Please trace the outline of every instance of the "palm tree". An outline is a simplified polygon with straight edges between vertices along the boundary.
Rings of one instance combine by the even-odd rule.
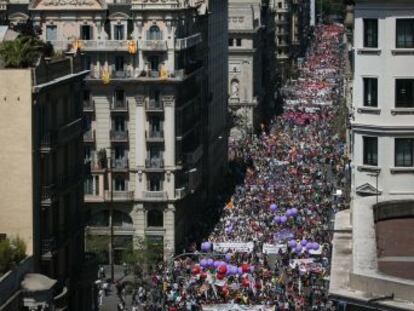
[[[7,41],[3,42],[0,46],[0,57],[3,62],[4,67],[9,68],[25,68],[34,66],[37,61],[41,55],[44,48],[44,43],[38,39],[34,37],[28,36],[20,36],[12,41]]]

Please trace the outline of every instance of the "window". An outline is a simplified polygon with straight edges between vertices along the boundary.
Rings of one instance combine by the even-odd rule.
[[[91,68],[91,59],[89,55],[83,55],[82,62],[84,71],[85,70],[90,70]]]
[[[118,90],[115,90],[115,95],[114,93],[115,98],[115,102],[121,104],[123,104],[125,99],[125,94],[124,90],[120,89],[116,89]]]
[[[113,121],[114,130],[117,132],[124,132],[126,127],[126,121],[124,117],[115,117]]]
[[[124,25],[115,25],[114,28],[114,40],[124,40]]]
[[[132,217],[131,219],[130,215],[119,211],[114,210],[116,211],[113,211],[113,225],[117,227],[131,227],[133,224]]]
[[[396,138],[395,141],[395,166],[398,167],[412,167],[413,165],[413,153],[414,139],[412,138]]]
[[[89,102],[90,100],[91,95],[89,90],[83,90],[83,101],[85,102]]]
[[[377,107],[378,103],[378,99],[377,95],[378,91],[378,82],[377,78],[364,78],[363,81],[363,85],[364,91],[363,89],[364,95],[363,101],[364,106],[371,107]]]
[[[378,20],[376,19],[364,19],[364,47],[371,48],[377,48],[378,46]]]
[[[395,107],[400,108],[413,108],[414,106],[414,79],[397,79],[396,82],[396,100]]]
[[[122,56],[116,56],[115,59],[115,71],[123,71],[124,69],[124,57]]]
[[[163,227],[163,212],[160,210],[154,209],[152,209],[148,211],[147,218],[147,226],[150,227]]]
[[[396,47],[399,48],[414,48],[414,19],[397,19],[396,24]]]
[[[159,70],[160,60],[159,62],[159,57],[157,56],[152,56],[148,58],[150,65],[151,72],[152,71],[157,71]]]
[[[81,29],[80,34],[82,40],[92,40],[92,27],[89,25],[81,25]]]
[[[243,46],[242,45],[242,39],[241,38],[237,38],[236,41],[236,45],[239,47]]]
[[[126,185],[126,180],[124,178],[120,177],[115,177],[115,178],[113,182],[114,187],[114,191],[126,191],[127,186]]]
[[[235,41],[231,38],[232,39],[228,39],[228,46],[233,46],[234,42]]]
[[[364,165],[368,165],[377,166],[378,164],[378,159],[377,155],[378,151],[378,138],[376,137],[363,137],[363,163]]]
[[[150,40],[162,40],[162,35],[160,30],[158,26],[151,26],[147,34],[147,39]]]
[[[84,183],[84,194],[89,195],[93,195],[93,184],[94,180],[93,176],[85,176]]]
[[[47,25],[46,28],[46,41],[53,41],[57,40],[57,26],[55,25]]]
[[[153,177],[149,179],[149,183],[148,188],[149,191],[161,191],[161,183],[160,179],[156,177]]]

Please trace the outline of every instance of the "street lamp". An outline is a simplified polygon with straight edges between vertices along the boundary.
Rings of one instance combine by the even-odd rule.
[[[109,148],[106,148],[108,155],[108,159],[107,166],[108,164],[107,175],[108,190],[110,193],[110,200],[108,205],[109,215],[110,238],[109,245],[109,260],[111,276],[112,283],[114,280],[114,257],[113,242],[114,238],[113,217],[113,194],[112,171],[112,153],[111,147],[107,147]]]

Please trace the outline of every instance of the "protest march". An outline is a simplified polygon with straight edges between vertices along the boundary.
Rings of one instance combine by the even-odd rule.
[[[151,271],[151,289],[140,288],[141,295],[134,300],[146,310],[298,310],[336,310],[326,295],[329,278],[332,234],[329,229],[329,224],[335,211],[345,208],[347,203],[343,197],[333,199],[333,193],[340,193],[345,186],[344,169],[347,163],[343,138],[337,131],[335,126],[337,111],[342,103],[342,73],[344,62],[341,46],[344,33],[342,24],[319,25],[315,28],[314,39],[301,66],[298,79],[289,83],[283,88],[284,104],[282,114],[274,117],[257,135],[248,135],[237,141],[230,141],[230,157],[247,164],[243,182],[237,186],[231,198],[223,208],[219,222],[201,244],[188,246],[192,255],[177,257],[173,262],[160,265]],[[156,290],[159,294],[149,298],[149,292]]]

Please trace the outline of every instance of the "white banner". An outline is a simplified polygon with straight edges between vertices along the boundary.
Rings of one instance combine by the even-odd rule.
[[[274,310],[274,306],[266,305],[252,305],[246,306],[248,305],[228,304],[218,304],[216,305],[202,305],[202,310],[205,311],[257,311],[270,311]]]
[[[286,253],[287,249],[287,245],[285,244],[274,244],[264,243],[263,246],[263,253],[268,254],[279,254],[279,250],[283,251],[282,252],[282,253]]]
[[[213,243],[213,250],[216,252],[226,253],[231,251],[234,252],[252,252],[254,248],[254,243],[252,242],[222,242],[220,243]]]

